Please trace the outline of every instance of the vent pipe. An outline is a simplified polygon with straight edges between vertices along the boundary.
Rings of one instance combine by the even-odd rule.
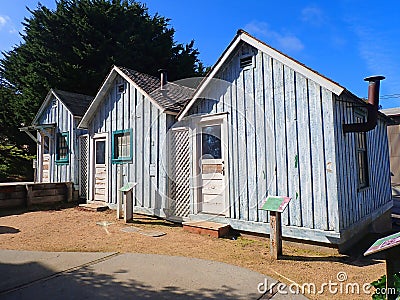
[[[372,76],[364,79],[364,80],[369,82],[368,93],[368,101],[366,105],[367,110],[368,114],[367,118],[367,122],[361,123],[347,124],[343,124],[343,133],[358,132],[366,132],[371,130],[375,128],[377,123],[378,112],[379,106],[379,97],[380,81],[386,78],[383,76]]]
[[[160,72],[160,89],[163,90],[165,85],[167,84],[167,70],[165,69],[161,69],[157,70]]]

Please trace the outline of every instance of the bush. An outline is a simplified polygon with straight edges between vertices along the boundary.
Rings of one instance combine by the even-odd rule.
[[[29,155],[28,151],[23,150],[11,145],[0,145],[0,182],[15,181],[32,181],[33,177],[32,162],[35,156]]]
[[[382,291],[386,289],[386,275],[383,275],[382,277],[375,281],[370,284],[376,289],[376,290],[372,297],[373,300],[385,300],[386,298],[386,294],[378,293],[376,292]],[[395,285],[397,296],[396,300],[400,300],[400,273],[398,273],[394,275],[394,276]]]

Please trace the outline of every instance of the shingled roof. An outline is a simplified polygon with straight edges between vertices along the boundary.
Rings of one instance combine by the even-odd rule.
[[[87,109],[94,97],[86,95],[59,90],[57,89],[52,89],[53,92],[64,104],[73,115],[79,117],[83,117]]]
[[[190,100],[194,92],[194,89],[189,87],[184,86],[171,82],[169,82],[163,86],[162,90],[160,84],[160,79],[156,77],[123,67],[118,67],[121,71],[133,81],[144,91],[156,102],[164,109],[170,111],[175,112],[179,112],[183,108],[184,104]]]

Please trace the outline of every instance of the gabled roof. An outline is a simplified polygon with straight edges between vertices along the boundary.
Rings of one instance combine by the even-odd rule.
[[[114,66],[106,78],[98,92],[82,119],[78,127],[86,128],[102,102],[103,98],[112,84],[118,74],[131,84],[153,103],[155,106],[163,112],[175,115],[182,109],[194,93],[194,89],[170,82],[169,81],[161,90],[160,86],[160,79],[153,76],[123,67]]]
[[[160,106],[165,110],[169,112],[173,112],[178,113],[183,107],[183,103],[184,103],[190,100],[194,92],[193,88],[186,87],[172,82],[169,82],[163,86],[162,90],[160,84],[160,79],[153,76],[129,69],[122,67],[117,67],[125,74],[134,82],[140,87]]]
[[[396,117],[400,116],[400,107],[395,107],[397,108],[382,109],[381,112],[388,116],[392,117]]]
[[[261,41],[251,35],[243,30],[238,30],[236,35],[207,75],[202,81],[195,91],[192,99],[178,115],[178,120],[182,120],[192,106],[201,95],[207,86],[216,75],[221,68],[229,59],[236,49],[239,44],[244,42],[265,53],[274,59],[286,65],[295,71],[314,81],[323,87],[329,90],[336,95],[340,95],[345,89],[337,83],[313,70],[296,60],[286,55]]]
[[[75,93],[60,90],[56,89],[50,89],[46,97],[34,119],[32,124],[36,124],[44,111],[53,97],[57,98],[58,100],[62,102],[71,113],[75,117],[82,117],[85,113],[89,105],[94,98],[91,96]]]

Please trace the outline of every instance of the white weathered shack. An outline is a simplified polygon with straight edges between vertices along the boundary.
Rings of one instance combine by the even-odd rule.
[[[26,131],[31,130],[37,130],[37,161],[35,178],[37,182],[49,182],[53,183],[62,182],[73,182],[75,190],[80,190],[83,197],[85,197],[86,185],[85,174],[86,170],[81,170],[79,161],[80,155],[80,137],[86,133],[86,130],[78,129],[77,126],[88,107],[93,97],[85,95],[63,91],[55,89],[51,89],[47,95],[33,121],[31,126],[22,129]],[[82,177],[81,171],[84,173]]]
[[[104,82],[82,120],[79,126],[83,128],[88,128],[90,138],[89,173],[89,194],[88,201],[102,201],[108,204],[111,208],[115,208],[120,193],[118,189],[128,182],[136,182],[134,208],[135,212],[161,216],[166,216],[165,210],[167,201],[167,132],[175,121],[175,117],[182,107],[184,102],[192,97],[193,89],[166,82],[166,75],[161,79],[126,68],[114,66]]]
[[[258,208],[267,195],[291,196],[293,200],[283,215],[283,237],[345,246],[347,242],[353,241],[377,221],[389,221],[392,204],[390,188],[389,155],[385,116],[378,113],[375,128],[366,132],[350,132],[344,124],[370,122],[371,105],[351,93],[342,86],[256,39],[244,31],[239,32],[208,74],[194,90],[183,85],[194,86],[189,82],[173,83],[121,67],[113,67],[82,120],[79,127],[88,128],[90,137],[89,174],[89,201],[102,201],[114,208],[120,195],[118,189],[127,182],[136,182],[134,205],[135,212],[160,216],[175,220],[197,220],[210,219],[229,224],[235,229],[259,233],[269,233],[268,214]]]
[[[345,246],[346,241],[353,241],[373,223],[379,219],[386,221],[390,227],[390,209],[392,205],[390,186],[389,155],[385,115],[378,114],[376,128],[364,133],[344,132],[342,124],[360,122],[367,119],[367,104],[340,85],[242,31],[238,31],[235,37],[197,89],[192,99],[179,114],[175,133],[188,137],[186,142],[175,147],[187,150],[191,167],[191,180],[183,183],[181,188],[191,191],[187,206],[190,211],[186,216],[194,220],[209,218],[229,224],[236,229],[261,233],[269,233],[267,212],[258,210],[266,194],[293,197],[289,207],[283,215],[283,236]],[[170,158],[170,163],[181,160],[181,155]],[[184,198],[175,200],[186,203]]]
[[[400,135],[400,108],[399,107],[395,108],[391,108],[382,110],[382,113],[390,117],[393,121],[388,128],[388,133],[390,153],[390,165],[391,175],[392,191],[394,196],[400,196]]]

